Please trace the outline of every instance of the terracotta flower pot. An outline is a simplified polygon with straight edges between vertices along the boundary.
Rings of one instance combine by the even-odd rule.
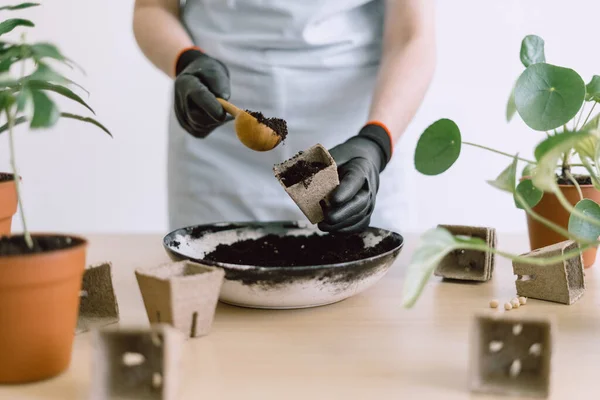
[[[53,234],[46,235],[38,234],[33,238],[46,238],[70,243],[59,250],[52,250],[35,253],[14,255],[0,255],[0,383],[20,383],[38,381],[58,375],[69,367],[78,314],[80,289],[85,268],[87,241],[83,238]]]
[[[18,202],[17,199],[16,186],[14,182],[13,175],[4,173],[0,173],[0,236],[11,234],[12,219],[17,210],[17,206]]]
[[[550,193],[544,193],[543,198],[533,209],[536,213],[566,229],[568,228],[569,214],[560,203],[555,195]],[[527,220],[530,244],[532,250],[563,242],[566,238],[540,223],[527,215]],[[572,185],[559,185],[563,194],[573,206],[580,200],[576,187]],[[583,197],[594,201],[600,203],[600,191],[596,190],[592,185],[580,185]],[[596,258],[597,248],[592,248],[587,250],[583,253],[584,267],[589,269],[594,263]]]

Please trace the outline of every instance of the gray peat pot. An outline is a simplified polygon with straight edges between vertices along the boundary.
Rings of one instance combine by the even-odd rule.
[[[254,308],[282,309],[314,307],[338,302],[362,292],[376,283],[386,274],[401,251],[403,244],[403,237],[396,233],[376,228],[369,228],[360,235],[367,247],[374,246],[382,240],[389,237],[390,246],[376,255],[359,260],[334,264],[278,267],[274,266],[264,267],[218,262],[204,259],[205,255],[211,252],[220,244],[229,245],[241,240],[256,239],[272,234],[280,236],[325,235],[307,222],[282,221],[278,222],[223,223],[188,227],[173,231],[164,237],[164,247],[172,260],[189,260],[201,264],[222,268],[225,272],[225,277],[220,294],[220,301],[235,305]]]
[[[330,194],[339,184],[339,177],[336,163],[328,151],[321,144],[317,144],[273,168],[274,174],[284,189],[305,215],[311,223],[316,224],[322,221],[324,217],[320,202],[323,201],[328,202]],[[325,164],[325,168],[318,171],[312,177],[289,186],[282,180],[282,174],[290,168],[300,161],[313,162],[319,162]]]

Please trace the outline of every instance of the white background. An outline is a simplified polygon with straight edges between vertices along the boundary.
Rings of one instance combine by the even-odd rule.
[[[166,125],[171,82],[144,59],[137,47],[132,34],[132,0],[49,0],[40,8],[23,13],[38,24],[28,38],[57,43],[63,52],[83,66],[88,75],[70,75],[92,93],[89,100],[99,119],[113,131],[115,138],[111,140],[95,128],[78,122],[62,120],[53,130],[33,133],[19,129],[17,140],[20,171],[24,179],[24,200],[30,229],[87,233],[102,232],[163,232],[167,229],[166,204]],[[600,12],[600,2],[589,0],[570,1],[558,0],[437,0],[438,65],[434,81],[423,105],[405,137],[397,154],[405,157],[413,189],[406,188],[406,195],[410,200],[412,216],[406,227],[406,231],[421,231],[440,223],[486,224],[502,231],[524,231],[526,227],[523,214],[515,209],[509,196],[488,186],[484,180],[494,178],[511,160],[472,148],[464,148],[458,163],[446,174],[436,177],[423,177],[414,171],[412,156],[418,135],[432,122],[441,117],[450,117],[460,125],[464,139],[530,157],[534,144],[544,137],[526,128],[519,119],[509,125],[504,121],[505,105],[511,86],[522,70],[519,58],[520,41],[526,34],[535,33],[546,39],[548,62],[576,69],[587,82],[593,73],[600,74],[600,54],[597,50],[597,16]],[[0,170],[9,171],[7,134],[0,137]],[[15,230],[21,229],[19,219],[15,217]],[[80,110],[69,104],[69,110]]]

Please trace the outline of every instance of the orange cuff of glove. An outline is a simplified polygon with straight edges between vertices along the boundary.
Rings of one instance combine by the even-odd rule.
[[[179,74],[189,63],[195,59],[200,55],[203,54],[203,50],[197,46],[190,46],[184,48],[179,51],[175,60],[174,70],[175,76],[179,75]]]

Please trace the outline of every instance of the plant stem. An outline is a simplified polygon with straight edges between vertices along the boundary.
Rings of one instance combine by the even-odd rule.
[[[463,142],[464,145],[467,145],[479,148],[493,152],[502,155],[509,157],[514,160],[515,156],[510,154],[484,146],[476,144],[469,142]],[[518,160],[529,163],[530,164],[537,164],[535,163],[537,162],[526,159],[518,157],[517,158]]]
[[[566,171],[567,177],[573,184],[575,186],[579,196],[580,201],[581,200],[583,200],[583,196],[581,188],[579,184],[575,178],[573,176],[570,171]]]
[[[583,114],[584,112],[586,103],[584,101],[584,103],[580,111],[577,121],[574,126],[574,130],[576,131],[577,130]]]
[[[586,118],[581,127],[585,126],[585,125],[588,121],[597,104],[598,103],[594,103],[589,113]]]
[[[582,157],[581,160],[584,166],[588,172],[592,180],[595,187],[600,190],[600,182],[597,175],[596,174],[589,162],[585,157]]]
[[[10,159],[17,196],[23,228],[24,234],[24,238],[27,245],[30,249],[33,248],[33,242],[30,234],[27,228],[27,226],[24,209],[21,193],[20,186],[20,177],[17,168],[15,156],[14,137],[14,118],[10,113],[9,109],[6,109],[7,116],[9,129],[8,130],[9,137]]]
[[[523,197],[517,192],[515,192],[515,197],[519,203],[523,208],[532,218],[565,237],[572,240],[589,245],[600,245],[600,242],[596,241],[591,241],[572,234],[560,226],[546,219],[535,212],[529,206],[525,201]]]
[[[508,259],[525,263],[532,265],[545,266],[570,259],[582,253],[592,245],[582,246],[578,249],[569,251],[561,255],[550,257],[529,257],[517,255],[495,249],[483,244],[466,243],[458,248],[461,248],[459,249],[472,250],[493,253]]]

